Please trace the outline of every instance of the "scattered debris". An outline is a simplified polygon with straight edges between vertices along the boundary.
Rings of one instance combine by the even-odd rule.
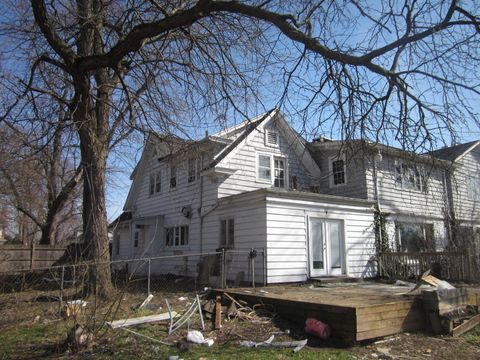
[[[222,314],[221,307],[221,296],[217,295],[216,297],[215,304],[215,330],[219,330],[221,327],[221,312]]]
[[[72,328],[71,328],[67,335],[67,338],[64,345],[66,350],[75,353],[79,352],[81,349],[85,349],[90,352],[93,348],[93,334],[87,332],[81,325],[77,324]]]
[[[261,289],[258,291],[261,293],[268,294],[269,292],[265,290]]]
[[[427,270],[427,271],[423,273],[420,279],[410,292],[413,292],[419,288],[424,284],[430,285],[439,290],[450,289],[456,289],[452,285],[445,281],[439,279],[430,274],[431,270]]]
[[[120,328],[137,325],[147,323],[160,322],[158,321],[170,320],[178,314],[173,311],[169,311],[169,313],[164,313],[141,317],[124,319],[108,322],[106,323],[113,329]]]
[[[474,328],[478,325],[480,324],[480,314],[477,314],[477,315],[463,322],[459,325],[456,327],[452,329],[452,336],[456,337],[461,335]]]
[[[323,340],[324,340],[330,337],[331,331],[330,326],[316,319],[312,318],[307,318],[305,324],[306,324],[305,331],[305,332],[313,335],[318,337]]]
[[[192,330],[187,333],[186,340],[189,342],[197,344],[204,344],[210,347],[214,344],[214,339],[205,339],[203,335],[200,331],[194,330]]]
[[[138,309],[142,309],[145,308],[146,305],[150,303],[150,302],[153,298],[154,297],[153,294],[149,294],[145,300],[138,306]]]
[[[306,339],[298,341],[274,342],[276,343],[273,342],[274,338],[273,334],[270,338],[263,342],[243,341],[240,342],[240,346],[251,347],[274,347],[289,348],[293,347],[294,349],[293,350],[295,353],[299,351],[304,347],[306,346],[308,340]]]
[[[200,296],[196,295],[195,300],[190,306],[183,314],[179,316],[177,320],[173,321],[177,314],[176,312],[172,311],[169,303],[167,299],[165,299],[166,304],[170,315],[169,335],[178,329],[186,323],[190,324],[191,318],[194,313],[198,311],[200,319],[202,330],[206,329],[205,328],[201,306],[199,297]]]
[[[189,299],[186,297],[179,297],[178,300],[181,301],[186,301]]]
[[[71,301],[67,301],[64,307],[64,309],[63,314],[64,318],[69,318],[73,316],[77,316],[81,311],[83,308],[87,306],[87,302],[83,300],[75,300]]]
[[[139,333],[127,328],[123,327],[120,328],[120,330],[123,330],[139,337],[141,337],[149,340],[155,342],[162,344],[162,345],[173,346],[173,344],[159,340],[143,334]]]

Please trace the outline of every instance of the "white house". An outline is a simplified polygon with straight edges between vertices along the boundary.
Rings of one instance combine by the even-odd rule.
[[[218,248],[243,249],[265,249],[265,271],[267,283],[296,282],[319,276],[341,276],[369,277],[375,275],[375,236],[374,215],[377,208],[389,214],[387,228],[393,247],[403,250],[418,250],[417,237],[432,238],[431,245],[438,248],[445,246],[449,236],[444,217],[449,208],[446,174],[453,169],[451,160],[424,155],[413,155],[383,145],[363,146],[355,142],[344,143],[325,140],[308,143],[293,130],[277,109],[196,142],[185,141],[174,137],[149,137],[141,158],[132,175],[132,185],[121,217],[117,219],[112,253],[114,259],[215,252]],[[151,271],[172,272],[194,275],[198,264],[185,262],[166,270],[160,263]]]

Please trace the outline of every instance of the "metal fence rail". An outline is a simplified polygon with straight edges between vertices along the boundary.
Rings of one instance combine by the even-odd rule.
[[[266,280],[265,254],[263,249],[224,250],[218,252],[204,253],[195,253],[169,256],[149,257],[113,261],[109,263],[112,275],[112,283],[116,289],[133,289],[137,292],[148,294],[155,291],[161,291],[181,288],[182,290],[196,292],[202,290],[206,287],[231,287],[265,285]],[[100,265],[92,262],[81,263],[11,271],[0,272],[0,293],[8,293],[22,291],[28,289],[51,291],[58,291],[60,298],[66,289],[81,287],[88,279],[90,267]]]
[[[417,278],[424,272],[430,269],[444,280],[452,281],[475,282],[479,281],[478,274],[477,263],[472,255],[465,252],[426,252],[412,253],[392,252],[381,254],[378,258],[379,272],[381,277],[393,279],[410,279]]]

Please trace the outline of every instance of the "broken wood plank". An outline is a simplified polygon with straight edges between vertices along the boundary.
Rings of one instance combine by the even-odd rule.
[[[479,314],[475,316],[466,321],[460,325],[454,328],[452,332],[452,336],[457,337],[455,336],[459,336],[472,329],[478,325],[480,324],[480,314]]]
[[[163,313],[161,314],[157,314],[153,315],[134,318],[122,319],[106,323],[113,329],[131,326],[147,323],[151,323],[160,321],[169,320],[170,318],[170,313]],[[173,311],[171,316],[175,316],[178,314]]]
[[[221,296],[219,295],[216,296],[215,311],[215,329],[218,330],[221,328]]]

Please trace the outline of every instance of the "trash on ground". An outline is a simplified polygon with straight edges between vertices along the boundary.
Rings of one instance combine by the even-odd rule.
[[[72,328],[71,328],[67,335],[67,338],[64,345],[66,349],[73,353],[78,353],[81,349],[92,350],[93,348],[93,334],[86,331],[81,325],[77,324]]]
[[[169,335],[187,323],[190,325],[191,318],[197,311],[199,314],[202,331],[205,327],[200,300],[197,294],[194,301],[182,314],[178,316],[176,320],[175,319],[177,313],[172,310],[167,298],[165,300],[170,316],[169,332],[168,333]]]
[[[65,318],[69,318],[73,316],[77,316],[81,311],[83,308],[87,306],[87,302],[83,300],[73,300],[71,301],[67,301],[64,308],[63,314]]]
[[[271,347],[290,348],[294,347],[293,351],[296,352],[300,351],[307,343],[307,339],[296,341],[274,342],[274,334],[270,338],[265,341],[261,342],[247,341],[241,341],[239,346],[252,347]]]
[[[204,344],[210,347],[214,344],[214,339],[208,338],[210,339],[205,339],[203,335],[200,331],[194,330],[192,330],[187,333],[186,340],[189,342],[197,344]]]
[[[153,294],[149,294],[145,300],[138,306],[138,309],[143,309],[146,305],[150,303],[150,302],[153,298],[154,296]]]
[[[312,318],[308,318],[307,317],[306,322],[305,332],[313,335],[318,337],[323,340],[324,340],[330,337],[331,331],[330,326],[316,319]]]
[[[160,321],[169,320],[173,317],[177,316],[177,312],[171,311],[172,312],[158,314],[147,316],[132,318],[116,320],[111,322],[106,323],[113,329],[131,326],[147,323],[159,322]]]

